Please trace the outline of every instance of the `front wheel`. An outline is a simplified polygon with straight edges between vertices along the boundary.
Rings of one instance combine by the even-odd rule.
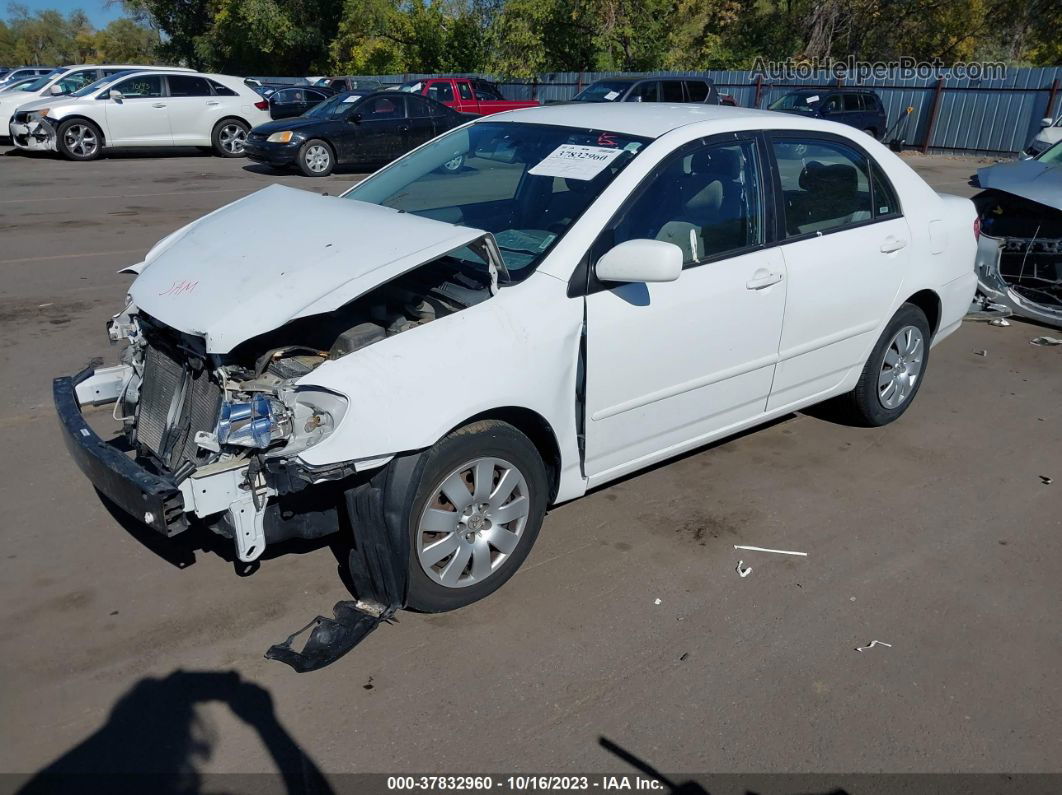
[[[326,142],[319,139],[311,139],[300,147],[297,157],[297,165],[304,175],[312,177],[321,177],[328,176],[334,168],[334,156],[331,148]]]
[[[218,156],[231,158],[244,156],[244,147],[249,129],[247,124],[237,119],[224,119],[215,126],[211,136],[213,150]]]
[[[410,550],[407,604],[411,608],[427,612],[440,612],[460,608],[485,597],[503,585],[525,560],[540,530],[547,504],[548,478],[541,456],[526,435],[507,423],[489,420],[470,424],[446,436],[429,451],[409,514]]]
[[[865,365],[856,387],[848,396],[849,403],[858,421],[867,426],[882,426],[896,420],[907,410],[921,386],[928,362],[931,331],[924,312],[912,304],[904,304],[889,322]]]
[[[69,160],[86,161],[93,160],[99,157],[102,149],[102,134],[98,126],[89,121],[81,119],[71,119],[60,124],[57,131],[57,142],[60,153]]]

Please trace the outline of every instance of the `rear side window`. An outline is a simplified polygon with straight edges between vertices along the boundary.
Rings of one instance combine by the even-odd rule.
[[[661,81],[662,97],[661,101],[665,102],[680,103],[684,101],[682,81]]]
[[[846,94],[844,97],[844,111],[862,111],[864,108],[862,95],[856,94]]]
[[[692,80],[685,83],[690,102],[703,102],[707,99],[709,91],[707,83],[696,80]]]
[[[895,190],[879,165],[871,159],[870,166],[871,170],[875,218],[900,214],[901,210]]]
[[[811,139],[786,138],[773,141],[772,145],[777,164],[784,204],[786,235],[791,238],[818,232],[826,232],[865,222],[872,218],[870,182],[867,158],[857,150],[840,143]]]
[[[875,94],[862,94],[863,101],[867,110],[876,111],[881,107],[880,98]]]
[[[414,96],[406,96],[406,100],[408,115],[411,118],[422,118],[430,115],[429,106],[433,104],[420,97]]]
[[[440,102],[452,102],[454,98],[453,90],[449,82],[437,82],[429,85],[428,90],[428,96],[433,99]]]
[[[457,84],[458,88],[459,94],[462,100],[471,100],[473,97],[471,89],[468,84],[462,82]]]
[[[237,96],[236,92],[216,81],[209,81],[215,95],[222,96]]]
[[[204,78],[196,76],[180,75],[168,75],[167,80],[169,85],[170,95],[174,97],[187,97],[210,96],[211,91],[209,82]]]

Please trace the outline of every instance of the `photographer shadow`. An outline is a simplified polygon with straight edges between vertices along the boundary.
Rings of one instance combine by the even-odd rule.
[[[198,706],[214,701],[227,705],[232,713],[255,731],[269,753],[285,792],[330,795],[333,791],[320,769],[280,723],[268,690],[242,679],[236,671],[196,672],[178,670],[162,678],[143,678],[118,700],[104,724],[90,736],[37,773],[18,791],[19,795],[92,791],[114,793],[150,792],[160,795],[188,795],[204,791],[204,778],[197,768],[211,757],[216,741],[214,727],[199,714]]]

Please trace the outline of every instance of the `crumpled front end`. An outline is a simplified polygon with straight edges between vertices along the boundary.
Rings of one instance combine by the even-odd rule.
[[[979,300],[983,307],[1005,308],[1016,315],[1062,328],[1062,211],[998,190],[987,190],[975,198],[982,230],[976,256]]]
[[[9,131],[13,144],[20,149],[31,151],[57,151],[57,134],[55,121],[34,111],[20,111],[15,113],[9,125]]]

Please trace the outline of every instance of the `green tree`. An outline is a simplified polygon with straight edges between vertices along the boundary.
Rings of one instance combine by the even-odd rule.
[[[98,59],[102,62],[140,64],[150,64],[155,62],[155,50],[158,43],[157,34],[149,28],[128,18],[119,18],[111,22],[95,35],[95,47]]]

